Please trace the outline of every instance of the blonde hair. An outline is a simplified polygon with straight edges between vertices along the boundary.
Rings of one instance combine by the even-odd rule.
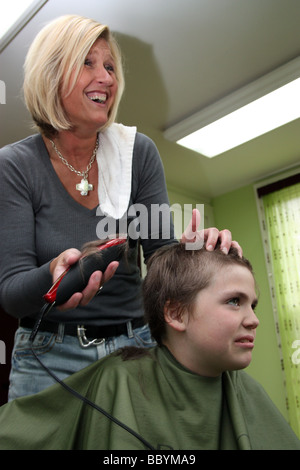
[[[46,25],[35,38],[27,54],[24,66],[24,78],[23,91],[26,105],[35,123],[44,135],[52,135],[62,130],[68,130],[72,129],[72,124],[68,119],[61,102],[61,96],[67,89],[71,93],[81,72],[86,57],[95,41],[101,37],[106,40],[110,48],[115,64],[115,72],[118,85],[118,89],[115,100],[109,114],[108,121],[102,128],[108,127],[115,119],[124,88],[124,80],[121,55],[118,45],[107,26],[101,24],[94,20],[74,15],[67,15],[58,18]],[[72,83],[70,82],[73,71],[74,73]]]

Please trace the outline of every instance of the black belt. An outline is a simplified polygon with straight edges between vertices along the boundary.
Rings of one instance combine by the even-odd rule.
[[[83,327],[79,321],[78,324],[63,323],[64,327],[64,335],[77,336],[78,334],[78,325],[82,326],[85,330],[85,336],[88,338],[106,338],[110,337],[119,336],[128,332],[127,323],[118,324],[110,326],[100,326],[84,325]],[[58,333],[60,323],[47,321],[42,321],[40,326],[39,331],[54,333]],[[29,318],[23,318],[20,322],[20,326],[32,329],[35,325],[36,320]],[[132,329],[134,329],[143,326],[145,323],[143,317],[139,318],[130,320]]]

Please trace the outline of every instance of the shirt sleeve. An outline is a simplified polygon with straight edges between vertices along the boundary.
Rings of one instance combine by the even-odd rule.
[[[52,281],[52,277],[49,270],[49,262],[39,267],[37,263],[35,241],[35,212],[33,204],[33,194],[31,188],[32,174],[29,174],[30,169],[29,165],[23,165],[19,153],[15,146],[8,146],[0,150],[0,185],[1,189],[0,204],[0,213],[2,221],[0,225],[1,254],[0,273],[0,303],[6,312],[16,317],[20,317],[30,315],[40,309],[43,303],[43,295],[48,289]]]
[[[139,229],[141,237],[141,243],[143,250],[145,262],[160,246],[176,242],[173,222],[171,214],[163,165],[157,147],[151,139],[141,134],[137,134],[136,144],[134,149],[133,162],[133,183],[132,200],[133,204],[132,213],[135,211],[139,218]]]

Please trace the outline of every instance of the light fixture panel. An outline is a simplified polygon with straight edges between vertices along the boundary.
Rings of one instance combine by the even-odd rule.
[[[8,0],[5,4],[5,6],[2,6],[0,18],[0,54],[5,48],[12,40],[31,19],[40,9],[48,0]]]
[[[164,134],[166,138],[210,158],[225,152],[300,117],[300,57],[293,61],[239,90],[190,117],[166,130]]]

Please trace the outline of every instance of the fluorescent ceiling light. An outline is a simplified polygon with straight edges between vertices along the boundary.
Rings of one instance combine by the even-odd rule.
[[[300,118],[300,57],[293,61],[232,94],[220,101],[188,118],[165,131],[165,137],[176,142],[181,145],[206,156],[210,158],[227,151],[296,119]]]
[[[300,77],[292,82],[239,109],[191,134],[177,141],[177,143],[203,154],[208,157],[213,157],[277,128],[300,117]]]
[[[1,53],[4,49],[19,32],[31,19],[37,12],[48,0],[9,0],[1,7],[0,24],[0,51]]]

